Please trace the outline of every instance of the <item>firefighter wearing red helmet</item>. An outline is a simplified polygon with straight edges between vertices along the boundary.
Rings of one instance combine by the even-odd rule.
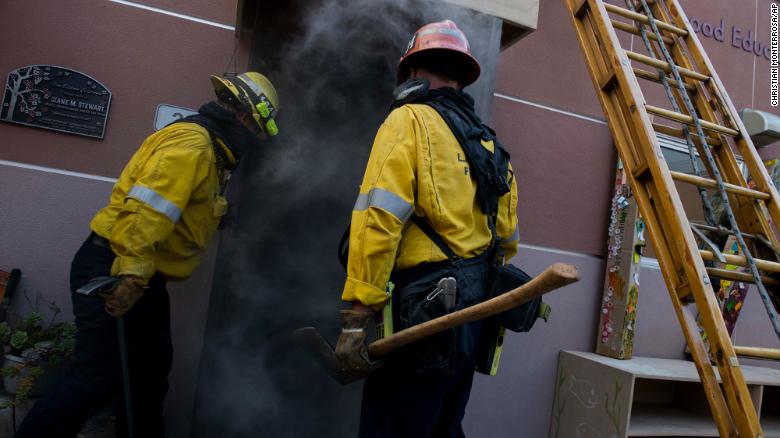
[[[519,239],[517,229],[517,190],[507,155],[490,128],[484,125],[474,111],[474,99],[461,90],[478,79],[481,67],[470,52],[468,40],[454,22],[447,20],[425,25],[415,33],[398,65],[398,86],[394,92],[394,107],[376,135],[352,216],[347,263],[347,277],[341,299],[351,304],[351,309],[341,311],[342,329],[335,352],[344,370],[358,377],[366,377],[361,410],[360,437],[463,437],[461,424],[481,350],[485,351],[487,331],[479,321],[407,346],[383,359],[384,363],[372,362],[367,353],[366,332],[374,321],[374,313],[387,304],[392,289],[393,322],[396,331],[485,300],[492,267],[516,254]]]
[[[223,195],[230,173],[245,155],[260,147],[265,139],[278,133],[275,118],[280,109],[277,94],[269,79],[255,71],[210,77],[217,99],[200,106],[198,113],[173,123],[147,137],[125,167],[112,189],[107,205],[96,213],[90,224],[90,233],[73,258],[70,276],[71,294],[77,329],[74,363],[59,384],[36,403],[16,432],[16,438],[76,437],[87,419],[116,398],[117,436],[127,436],[132,429],[135,437],[163,437],[163,407],[168,387],[167,378],[172,361],[169,303],[166,282],[187,279],[198,265],[227,210],[227,202]],[[101,295],[77,292],[97,277],[118,277],[115,288]],[[131,410],[124,406],[122,368],[129,374]],[[120,337],[126,332],[128,366],[120,365]],[[115,318],[122,318],[122,331]]]
[[[415,64],[416,59],[434,56],[440,56],[442,60],[441,64],[450,64],[453,71],[447,72],[455,75],[454,79],[459,80],[461,87],[466,87],[477,80],[481,72],[481,68],[477,60],[472,56],[467,38],[452,20],[443,20],[445,21],[431,23],[422,27],[415,33],[407,46],[406,51],[400,60],[397,71],[398,83],[404,82],[410,76],[410,66]]]

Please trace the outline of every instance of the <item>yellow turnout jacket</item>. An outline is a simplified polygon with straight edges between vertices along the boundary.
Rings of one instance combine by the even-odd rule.
[[[147,281],[156,271],[169,279],[183,279],[189,277],[198,264],[227,208],[227,202],[220,194],[220,181],[210,135],[206,129],[193,123],[178,123],[168,126],[147,138],[126,166],[112,190],[109,204],[97,213],[89,225],[95,233],[109,240],[116,257],[111,270],[111,275],[135,275]]]
[[[453,133],[435,109],[425,104],[408,104],[394,110],[379,129],[372,148],[358,198],[352,213],[347,275],[342,297],[346,301],[358,301],[378,309],[387,300],[385,288],[392,271],[410,268],[422,263],[447,260],[446,256],[409,218],[414,214],[425,217],[432,227],[460,257],[467,258],[477,256],[488,248],[492,237],[486,218],[478,205],[476,180],[470,176],[465,154]],[[517,225],[517,183],[512,179],[511,191],[500,198],[497,231],[500,246],[507,260],[516,254],[519,241]],[[483,146],[492,151],[494,146],[492,141],[483,141]]]

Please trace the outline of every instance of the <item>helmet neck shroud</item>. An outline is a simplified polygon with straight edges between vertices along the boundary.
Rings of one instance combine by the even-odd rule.
[[[252,149],[259,147],[260,141],[248,128],[237,119],[234,112],[223,107],[216,102],[209,102],[199,108],[198,113],[179,120],[173,123],[184,122],[195,123],[205,128],[212,135],[212,142],[219,161],[221,161],[226,169],[231,170],[235,168],[242,157]],[[221,141],[230,151],[226,154],[216,141]]]

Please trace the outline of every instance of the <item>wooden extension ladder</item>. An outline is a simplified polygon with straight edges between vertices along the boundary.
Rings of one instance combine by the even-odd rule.
[[[710,281],[710,276],[753,283],[759,291],[775,331],[780,335],[780,323],[777,318],[779,281],[769,275],[780,272],[779,242],[772,224],[780,224],[780,198],[734,107],[677,0],[625,0],[625,8],[601,0],[566,0],[599,99],[657,256],[669,293],[702,382],[718,431],[722,437],[764,437]],[[656,133],[674,136],[687,142],[694,167],[698,153],[709,177],[672,172],[663,157]],[[714,244],[709,251],[699,249],[697,241],[707,244],[706,232],[729,232],[739,243],[741,255],[728,255],[728,263],[746,267],[743,273],[707,267],[703,259],[727,262]],[[699,186],[708,224],[692,224],[685,216],[682,203],[675,187],[675,180]],[[671,105],[671,110],[647,104],[638,79],[663,88]],[[711,358],[699,334],[694,316],[685,308],[690,302],[695,303],[722,381],[721,386],[711,365]],[[646,55],[622,49],[617,30],[638,36]],[[721,195],[726,221],[718,223],[713,216],[707,189]],[[739,151],[756,189],[749,188],[733,151]]]

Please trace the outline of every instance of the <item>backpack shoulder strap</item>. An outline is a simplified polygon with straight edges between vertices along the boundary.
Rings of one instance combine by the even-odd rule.
[[[455,262],[461,259],[447,244],[444,240],[431,226],[425,218],[416,215],[412,215],[411,219],[426,235],[448,258],[451,262]]]

